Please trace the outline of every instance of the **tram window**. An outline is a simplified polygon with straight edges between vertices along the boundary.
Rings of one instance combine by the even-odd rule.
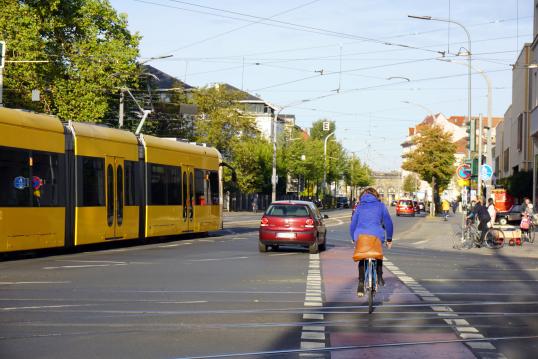
[[[181,179],[180,175],[181,171],[179,167],[168,166],[152,164],[148,164],[148,168],[150,179],[148,186],[150,186],[148,193],[149,195],[148,204],[153,205],[181,205]]]
[[[114,218],[114,170],[112,164],[107,165],[107,222],[109,226],[112,226]]]
[[[104,158],[100,158],[79,156],[78,159],[78,194],[78,206],[104,206],[105,204]]]
[[[194,185],[195,201],[195,205],[206,205],[208,200],[207,193],[207,183],[205,179],[205,175],[206,171],[197,169],[195,169],[194,172],[195,181]]]
[[[171,166],[167,167],[168,181],[168,205],[180,205],[182,201],[181,200],[181,169],[178,167],[174,167]]]
[[[210,190],[209,193],[209,197],[211,201],[210,203],[214,205],[218,205],[219,203],[219,176],[217,171],[209,171],[209,186]]]
[[[30,175],[29,158],[29,152],[24,150],[19,150],[0,148],[0,206],[7,206],[28,207],[32,206],[30,189],[27,182]]]
[[[65,195],[64,194],[65,189],[63,173],[60,173],[60,159],[63,160],[63,156],[53,153],[38,152],[34,151],[31,153],[32,159],[31,163],[32,179],[31,188],[32,194],[33,206],[58,206],[63,205]]]
[[[166,192],[167,188],[166,181],[166,171],[165,166],[153,164],[148,164],[149,179],[148,184],[150,188],[148,192],[149,197],[148,200],[148,204],[153,205],[167,205],[166,196]]]
[[[31,151],[19,149],[14,149],[0,148],[0,206],[34,207],[49,206],[60,206],[64,205],[65,199],[65,188],[63,166],[64,157],[60,154],[37,151]]]
[[[127,159],[124,163],[124,168],[125,176],[124,180],[125,204],[127,206],[132,206],[138,204],[136,192],[136,178],[138,171],[138,163],[133,161],[127,161]]]

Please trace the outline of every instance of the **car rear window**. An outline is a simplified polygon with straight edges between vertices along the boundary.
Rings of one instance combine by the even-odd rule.
[[[270,216],[293,217],[306,217],[310,216],[307,207],[302,205],[283,205],[277,204],[279,205],[272,205],[267,209],[266,215]]]
[[[399,205],[402,206],[410,206],[412,205],[412,201],[408,200],[400,200]]]

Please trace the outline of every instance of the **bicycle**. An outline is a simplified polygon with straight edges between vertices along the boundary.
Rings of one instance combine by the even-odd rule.
[[[475,247],[479,247],[483,244],[488,248],[493,249],[498,249],[504,246],[504,233],[499,228],[489,228],[484,237],[483,243],[481,239],[481,232],[476,224],[469,220],[468,219],[466,226],[462,230],[462,232],[456,233],[453,240],[453,249],[469,249]]]
[[[531,217],[531,222],[530,220],[528,231],[526,234],[526,240],[530,243],[534,243],[534,241],[536,234],[536,225],[534,217]],[[522,236],[523,238],[523,234],[522,232]]]
[[[371,314],[374,308],[373,305],[373,300],[375,296],[377,289],[377,260],[372,258],[365,259],[365,279],[364,292],[368,299],[368,313]]]

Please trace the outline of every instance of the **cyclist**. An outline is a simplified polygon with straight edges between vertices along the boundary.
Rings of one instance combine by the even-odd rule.
[[[478,228],[481,232],[480,239],[480,243],[476,246],[480,247],[484,240],[486,233],[488,230],[488,223],[491,219],[490,215],[486,207],[482,205],[481,201],[479,199],[472,209],[471,214],[467,216],[468,219],[472,219],[474,223],[474,221],[479,220]]]
[[[391,249],[393,232],[393,224],[389,213],[385,205],[380,201],[378,191],[371,187],[364,189],[359,197],[359,202],[355,209],[350,226],[350,235],[354,243],[361,241],[361,237],[376,236],[383,244],[386,240],[387,247]],[[365,267],[365,260],[360,260],[358,265],[359,273],[359,281],[357,289],[357,296],[362,297],[364,293]],[[383,277],[382,264],[382,260],[377,260],[377,274],[378,282],[382,287],[385,283]]]

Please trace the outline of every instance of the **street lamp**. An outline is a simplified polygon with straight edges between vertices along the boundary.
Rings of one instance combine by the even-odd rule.
[[[468,118],[471,122],[471,94],[472,90],[471,81],[471,40],[470,35],[467,29],[460,23],[456,21],[452,20],[439,18],[435,18],[430,16],[420,16],[408,15],[409,18],[412,18],[422,20],[436,21],[443,22],[452,23],[457,25],[461,27],[465,32],[467,36],[468,40],[467,56],[468,58]],[[470,148],[468,157],[470,158]]]
[[[322,184],[323,194],[324,196],[326,192],[326,168],[327,148],[327,142],[330,136],[334,135],[336,131],[333,131],[326,136],[324,140],[324,165],[323,180]]]
[[[409,101],[405,100],[401,102],[404,103],[416,106],[421,108],[428,112],[432,118],[432,119],[436,119],[435,118],[433,111],[429,108],[423,105]]]

